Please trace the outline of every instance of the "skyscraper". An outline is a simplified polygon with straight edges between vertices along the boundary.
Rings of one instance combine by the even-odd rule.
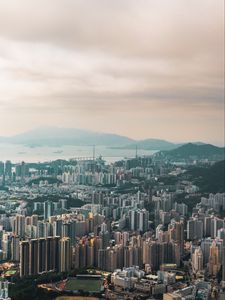
[[[27,241],[24,241],[20,242],[20,277],[23,277],[28,275],[29,273],[29,242]]]
[[[44,204],[44,219],[48,219],[49,217],[53,215],[53,205],[52,201],[45,201]]]
[[[59,253],[59,241],[60,237],[50,237],[46,238],[32,239],[28,241],[24,241],[20,243],[20,275],[21,277],[29,275],[33,275],[40,274],[44,272],[53,271],[59,271],[59,262],[61,261]],[[70,263],[70,253],[69,248],[65,246],[66,250],[64,259],[66,265],[68,258]],[[65,270],[68,270],[67,264],[66,266]]]
[[[38,273],[41,273],[46,271],[46,240],[45,238],[41,238],[39,239],[38,240]]]
[[[29,275],[36,275],[38,272],[38,240],[36,239],[31,239],[29,243]]]
[[[18,236],[12,236],[11,241],[11,260],[14,261],[18,262],[20,259],[20,237]]]
[[[1,160],[0,162],[0,176],[3,176],[4,174],[4,164]]]
[[[59,271],[62,272],[67,272],[71,270],[71,262],[72,258],[71,257],[71,243],[69,238],[67,237],[63,237],[59,242]]]
[[[47,237],[46,240],[46,246],[45,261],[46,271],[54,270],[58,270],[59,264],[59,239],[61,239],[57,236],[55,237]]]
[[[25,233],[25,216],[23,215],[16,215],[15,222],[15,233],[17,236],[24,237]]]
[[[203,235],[203,222],[201,220],[195,219],[190,219],[187,223],[187,239],[190,240],[195,240],[202,239]]]
[[[193,255],[192,256],[192,266],[193,272],[197,273],[198,272],[203,270],[203,255],[202,251],[200,247],[198,247],[195,251]]]
[[[223,247],[222,250],[222,280],[225,281],[225,247]]]
[[[10,179],[12,175],[12,164],[10,160],[7,160],[5,164],[5,175],[9,177]]]
[[[220,262],[219,255],[219,251],[218,246],[217,246],[215,241],[214,240],[210,248],[209,265],[209,274],[212,276],[216,276],[219,270],[221,265]]]

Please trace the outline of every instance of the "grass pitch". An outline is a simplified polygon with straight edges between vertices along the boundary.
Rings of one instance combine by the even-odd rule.
[[[85,292],[97,292],[95,293],[101,292],[102,282],[102,280],[100,279],[86,279],[70,278],[66,283],[64,291],[75,291],[82,290]]]

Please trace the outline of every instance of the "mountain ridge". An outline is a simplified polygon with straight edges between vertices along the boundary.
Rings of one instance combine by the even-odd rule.
[[[166,157],[167,159],[175,161],[175,160],[200,159],[221,160],[223,160],[225,156],[225,148],[223,147],[218,147],[214,145],[210,144],[200,144],[188,143],[176,148],[168,151],[162,151],[157,155]]]
[[[204,167],[196,166],[187,171],[187,173],[191,178],[196,185],[200,187],[201,192],[214,193],[224,193],[225,191],[225,160],[223,160],[217,162],[211,166],[207,167]]]
[[[0,137],[0,142],[6,142],[18,144],[22,144],[30,146],[53,146],[76,145],[81,145],[83,146],[95,144],[98,145],[104,145],[108,146],[117,144],[122,145],[125,143],[133,142],[135,141],[125,136],[114,134],[102,133],[81,129],[71,128],[49,127],[44,129],[40,128],[35,129],[19,134],[9,137]]]
[[[55,146],[78,145],[76,146],[102,145],[113,148],[128,149],[134,149],[136,148],[144,150],[152,150],[163,151],[172,150],[177,148],[181,146],[186,143],[174,143],[163,139],[151,138],[137,140],[121,135],[110,133],[101,133],[89,130],[83,129],[72,128],[50,127],[41,127],[19,134],[7,137],[0,137],[0,143],[4,143],[21,144],[32,147],[41,146]],[[201,142],[197,142],[194,144],[205,145],[205,144]]]

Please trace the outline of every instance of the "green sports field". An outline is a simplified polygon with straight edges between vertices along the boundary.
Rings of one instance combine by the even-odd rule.
[[[102,280],[96,279],[84,279],[70,278],[66,283],[64,291],[75,291],[82,290],[85,292],[101,292],[102,282]]]
[[[6,276],[11,276],[16,274],[18,272],[15,270],[8,270],[3,274]]]

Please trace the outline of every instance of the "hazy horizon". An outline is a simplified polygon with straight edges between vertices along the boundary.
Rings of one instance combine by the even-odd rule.
[[[156,138],[176,142],[200,141],[224,146],[224,0],[202,0],[169,0],[137,1],[133,0],[107,1],[100,0],[84,1],[35,0],[10,1],[2,0],[0,7],[0,136],[12,136],[42,126],[77,128],[117,134],[140,140],[147,138]]]
[[[55,129],[53,130],[61,129],[78,130],[90,132],[94,133],[118,135],[119,136],[126,137],[135,141],[140,141],[149,139],[162,140],[173,143],[177,144],[190,143],[202,142],[203,143],[210,143],[209,141],[199,140],[170,140],[165,138],[161,138],[154,136],[147,136],[141,139],[133,137],[133,136],[124,135],[119,133],[102,131],[96,131],[92,129],[76,128],[69,127],[49,126],[45,127],[43,126],[39,126],[41,127],[37,127],[31,128],[27,130],[16,133],[18,134],[4,135],[0,135],[0,137],[4,137],[9,138],[19,135],[21,135],[38,130],[38,131],[41,130],[45,131],[47,129]],[[211,143],[219,147],[223,147],[225,146],[224,143],[220,142],[222,143]]]

